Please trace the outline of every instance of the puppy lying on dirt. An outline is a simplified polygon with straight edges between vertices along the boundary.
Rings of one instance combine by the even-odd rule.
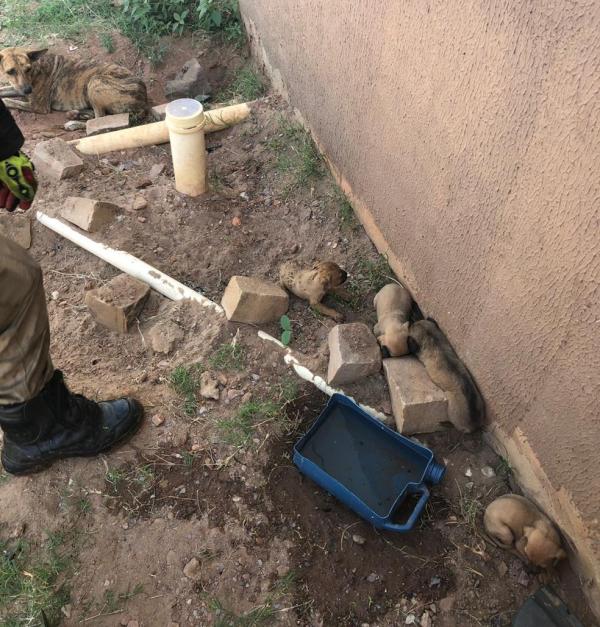
[[[408,348],[411,353],[418,357],[433,382],[446,393],[448,401],[448,418],[456,428],[464,432],[472,432],[481,425],[484,417],[484,403],[477,387],[469,372],[457,355],[445,336],[433,320],[427,319],[416,322],[410,327],[407,342]]]
[[[343,298],[349,298],[348,293],[341,287],[347,278],[347,272],[333,262],[316,262],[311,270],[304,270],[300,268],[293,262],[285,262],[280,268],[280,284],[296,296],[309,302],[314,309],[338,322],[342,322],[344,318],[343,314],[321,303],[327,293],[334,293]]]
[[[92,109],[96,117],[117,113],[146,111],[147,105],[147,94],[145,84],[128,70],[115,64],[74,61],[58,55],[48,53],[45,49],[33,50],[17,47],[0,50],[0,69],[10,83],[13,95],[26,96],[27,100],[18,100],[11,98],[3,98],[7,107],[37,113],[49,113],[53,110],[64,111]],[[9,92],[5,89],[0,91],[0,96]]]
[[[518,555],[534,565],[543,568],[548,568],[567,555],[561,547],[561,543],[559,535],[551,521],[532,503],[524,497],[512,493],[495,499],[487,508],[484,515],[484,525],[487,533],[495,544],[505,549],[511,549]]]
[[[383,287],[374,298],[374,305],[376,309],[378,321],[374,328],[374,333],[381,347],[385,357],[397,357],[408,354],[407,342],[409,327],[409,316],[412,306],[412,298],[409,291],[394,282]]]

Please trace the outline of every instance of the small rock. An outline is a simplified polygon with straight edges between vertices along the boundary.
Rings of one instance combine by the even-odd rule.
[[[518,577],[517,581],[520,585],[524,587],[528,587],[530,583],[530,578],[524,570],[522,570]]]
[[[233,226],[237,227],[241,226],[242,223],[240,217],[236,216],[232,219],[232,221],[231,222]]]
[[[243,395],[243,393],[241,390],[231,389],[227,391],[227,400],[230,401],[234,400],[239,397]]]
[[[129,526],[127,522],[123,522],[121,526],[123,530],[128,530],[129,528]]]
[[[248,193],[244,191],[239,194],[240,197],[245,200],[248,201],[249,199]]]
[[[422,615],[420,619],[420,623],[421,627],[432,627],[432,619],[428,611],[425,611]]]
[[[165,169],[165,164],[163,163],[155,163],[151,168],[149,172],[149,178],[154,181],[155,180],[162,174]]]
[[[416,624],[416,616],[413,614],[411,613],[407,615],[405,620],[405,624],[409,625],[412,624]]]
[[[485,466],[481,468],[481,473],[487,478],[492,478],[496,476],[496,474],[494,470],[491,466]]]
[[[51,294],[52,301],[53,300],[57,300],[59,297],[59,292],[57,291],[53,291]]]
[[[147,178],[139,180],[135,185],[135,189],[142,189],[148,187],[152,185],[152,181],[148,178]]]
[[[233,495],[232,500],[234,503],[238,503],[242,500],[240,496],[234,496]]]
[[[127,623],[127,627],[139,627],[139,622],[136,620],[131,620]]]
[[[504,577],[507,573],[508,572],[508,568],[507,564],[503,561],[501,561],[497,566],[497,570],[500,577]]]
[[[152,349],[155,353],[170,354],[177,344],[184,338],[185,334],[183,330],[175,323],[169,320],[158,321],[148,332],[148,337]]]
[[[66,604],[60,608],[62,613],[66,618],[70,618],[71,617],[72,609],[72,605],[70,604]]]
[[[227,385],[228,381],[228,379],[226,375],[224,373],[220,372],[216,374],[217,378],[217,379],[220,385],[224,386]]]
[[[455,595],[449,595],[439,601],[439,607],[442,612],[447,613],[451,612],[454,606],[455,600]]]
[[[471,476],[472,478],[472,472],[471,468],[467,468],[465,472],[465,476],[470,478]]]
[[[64,129],[71,132],[78,131],[86,129],[86,123],[82,121],[74,120],[70,120],[64,124]]]
[[[352,537],[353,542],[359,545],[363,545],[366,543],[366,539],[362,536],[358,534],[353,534]]]
[[[474,482],[470,481],[465,484],[465,488],[468,490],[472,490],[474,487]]]
[[[140,194],[134,195],[131,205],[131,211],[139,211],[144,209],[147,207],[148,203],[145,197]]]
[[[138,216],[137,219],[137,221],[141,223],[145,223],[147,221],[146,217],[142,216]]]
[[[165,421],[165,417],[161,414],[155,414],[152,418],[152,424],[156,427],[158,427],[162,425]]]
[[[190,579],[197,580],[200,576],[201,566],[199,560],[196,558],[192,558],[185,566],[183,570],[184,575]]]
[[[436,587],[440,586],[441,582],[441,578],[437,576],[433,576],[430,580],[429,585],[430,589],[432,587]]]
[[[379,576],[375,573],[372,573],[368,575],[367,580],[369,583],[373,583],[378,581],[379,580]]]
[[[298,253],[300,249],[300,245],[297,243],[295,243],[290,249],[290,254],[294,254]]]
[[[218,384],[217,380],[212,373],[207,371],[202,373],[200,379],[200,394],[203,398],[215,400],[219,400],[220,396]]]

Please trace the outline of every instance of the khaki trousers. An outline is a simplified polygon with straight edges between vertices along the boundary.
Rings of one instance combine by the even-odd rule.
[[[22,403],[36,396],[51,378],[53,373],[53,367],[49,354],[49,324],[41,269],[38,263],[20,246],[0,235],[0,405]]]

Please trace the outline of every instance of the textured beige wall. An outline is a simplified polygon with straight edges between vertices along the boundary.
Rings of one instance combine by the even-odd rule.
[[[421,0],[242,0],[242,9],[257,50],[284,91],[302,115],[355,202],[359,215],[378,245],[391,248],[395,269],[405,278],[424,311],[436,318],[476,377],[486,400],[496,445],[508,449],[524,486],[557,520],[577,547],[587,593],[597,600],[600,569],[600,325],[599,289],[600,267],[600,5],[596,2]]]

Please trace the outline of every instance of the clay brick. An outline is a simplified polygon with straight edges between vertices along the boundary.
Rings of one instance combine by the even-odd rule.
[[[138,317],[150,293],[150,288],[145,284],[125,274],[121,274],[114,278],[110,282],[99,288],[88,291],[85,296],[85,303],[90,310],[97,322],[116,332],[126,333],[131,322]]]
[[[73,197],[71,196],[66,198],[61,214],[62,217],[82,229],[89,232],[94,232],[100,229],[114,219],[116,213],[120,208],[116,205],[110,203],[82,197]]]
[[[12,215],[5,213],[0,215],[0,234],[18,244],[25,249],[29,249],[31,245],[31,222],[28,216],[18,214]]]
[[[33,161],[39,174],[46,177],[56,180],[60,180],[76,176],[84,169],[84,162],[69,146],[66,142],[59,138],[55,138],[37,144],[33,154]]]
[[[232,276],[222,298],[222,305],[229,320],[238,322],[259,324],[277,320],[286,312],[289,306],[289,298],[287,293],[279,287],[267,281],[254,277]]]
[[[398,431],[404,434],[409,435],[420,433],[428,433],[445,429],[444,422],[448,422],[447,409],[447,400],[444,392],[432,382],[424,367],[415,357],[408,356],[397,358],[385,359],[383,363],[384,371],[387,378],[392,404],[392,408]]]
[[[129,127],[130,123],[129,113],[121,113],[88,120],[86,124],[86,134],[90,136],[124,129]]]
[[[375,337],[367,325],[360,323],[351,323],[335,326],[330,332],[328,337],[329,351],[328,383],[332,385],[341,385],[351,383],[376,373],[381,369],[381,353]]]
[[[164,103],[164,104],[153,106],[151,110],[152,116],[156,121],[161,121],[165,120],[166,116],[166,108],[169,103]]]

